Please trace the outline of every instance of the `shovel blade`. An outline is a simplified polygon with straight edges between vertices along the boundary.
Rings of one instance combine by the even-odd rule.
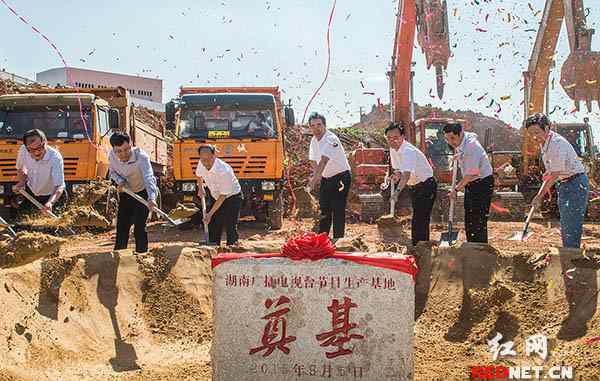
[[[510,238],[509,236],[509,240],[514,241],[525,241],[530,237],[534,234],[530,232],[526,232],[524,235],[523,232],[515,232]]]
[[[440,247],[449,247],[455,245],[458,239],[458,231],[449,231],[445,232],[442,232],[441,236]]]

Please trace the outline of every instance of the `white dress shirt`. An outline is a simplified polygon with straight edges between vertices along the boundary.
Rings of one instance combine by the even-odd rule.
[[[16,167],[27,175],[27,185],[32,192],[37,196],[47,196],[52,195],[57,187],[61,186],[65,187],[64,176],[64,165],[62,156],[57,149],[47,146],[45,154],[41,160],[35,160],[27,150],[25,145],[21,145],[17,156]]]
[[[323,156],[329,159],[322,173],[322,177],[329,178],[346,171],[350,171],[350,167],[343,147],[339,139],[335,134],[328,130],[327,130],[320,140],[313,136],[310,143],[309,152],[309,160],[319,163]]]
[[[235,195],[241,192],[241,187],[231,166],[219,158],[216,158],[210,170],[207,170],[200,160],[196,169],[196,176],[202,178],[210,191],[212,198],[217,199],[221,194],[227,197]]]
[[[492,175],[493,174],[493,170],[486,152],[479,142],[475,133],[465,132],[464,137],[462,142],[456,151],[459,155],[458,158],[459,166],[461,170],[462,176],[476,176],[476,179],[482,179]]]
[[[585,168],[582,163],[571,144],[568,140],[556,132],[550,131],[542,148],[542,156],[547,175],[548,174],[554,172],[559,172],[561,181],[562,180],[577,174],[586,172]]]
[[[427,180],[433,176],[433,170],[429,162],[424,154],[412,144],[405,140],[399,148],[398,151],[390,147],[390,155],[392,167],[395,170],[402,172],[410,172],[410,177],[407,183],[408,186],[413,186]]]
[[[156,201],[157,195],[158,194],[156,181],[149,156],[141,149],[137,147],[133,147],[129,159],[125,162],[121,161],[112,149],[109,155],[109,164],[110,178],[119,185],[125,185],[131,190],[136,193],[146,190],[147,192],[149,201]]]

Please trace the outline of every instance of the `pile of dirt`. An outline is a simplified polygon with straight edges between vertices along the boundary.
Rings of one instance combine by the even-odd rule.
[[[185,219],[189,218],[199,212],[199,209],[194,207],[189,207],[183,204],[179,203],[178,203],[176,207],[169,212],[169,217],[174,220],[181,219]]]
[[[106,229],[111,227],[111,223],[103,216],[91,207],[81,206],[75,206],[70,208],[60,216],[57,226],[66,226],[77,227]]]
[[[41,88],[46,87],[38,84],[26,85],[22,85],[15,82],[11,80],[0,79],[0,95],[11,94],[17,93],[19,88],[20,89],[24,89],[31,88],[29,89]]]
[[[91,206],[95,204],[102,199],[106,197],[109,191],[114,191],[115,187],[111,184],[110,180],[98,179],[85,184],[81,185],[73,192],[72,204],[79,206]]]
[[[169,340],[185,341],[200,344],[212,338],[212,314],[208,313],[206,308],[202,307],[199,299],[186,291],[180,281],[171,272],[172,262],[162,248],[151,251],[152,262],[141,260],[140,265],[140,271],[145,275],[142,284],[142,294],[143,314],[153,333]]]
[[[62,245],[68,241],[66,239],[60,238],[37,232],[19,232],[16,238],[0,242],[0,268],[18,266],[32,262],[41,258],[57,256]]]
[[[341,238],[335,242],[335,246],[337,251],[344,252],[366,252],[370,249],[364,242],[362,237],[347,237]]]

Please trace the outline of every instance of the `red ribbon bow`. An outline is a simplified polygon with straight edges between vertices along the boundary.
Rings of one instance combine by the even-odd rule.
[[[335,247],[330,240],[326,233],[314,234],[316,233],[305,233],[297,237],[292,238],[282,247],[281,252],[282,255],[293,260],[300,260],[304,259],[317,260],[333,256],[336,251]]]

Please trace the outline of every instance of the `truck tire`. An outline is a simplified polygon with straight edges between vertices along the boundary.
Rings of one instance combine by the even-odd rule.
[[[283,224],[283,197],[282,192],[279,190],[275,192],[273,201],[268,205],[267,210],[267,214],[270,219],[268,228],[271,230],[278,230],[282,228]]]

